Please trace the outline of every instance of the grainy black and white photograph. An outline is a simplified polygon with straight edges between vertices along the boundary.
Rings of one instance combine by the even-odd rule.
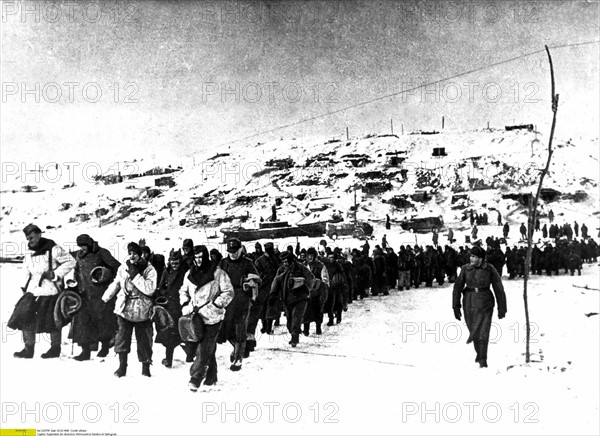
[[[600,246],[600,69],[599,1],[339,0],[1,1],[0,207],[0,436],[185,435],[600,435]]]

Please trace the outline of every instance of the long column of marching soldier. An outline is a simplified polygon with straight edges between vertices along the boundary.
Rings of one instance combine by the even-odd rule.
[[[257,346],[256,331],[260,322],[261,334],[272,334],[284,313],[291,347],[297,347],[302,335],[309,336],[311,323],[319,336],[324,322],[329,326],[342,322],[343,314],[355,300],[416,288],[454,283],[452,307],[458,320],[464,312],[480,366],[487,366],[487,336],[480,326],[472,331],[470,325],[484,326],[492,319],[488,303],[486,313],[472,304],[471,292],[483,292],[498,303],[498,316],[506,314],[506,302],[501,281],[505,266],[509,281],[523,276],[525,248],[522,244],[501,249],[511,231],[507,223],[503,228],[503,238],[489,236],[485,242],[475,240],[473,245],[457,247],[453,231],[448,231],[448,242],[442,250],[437,232],[433,232],[432,245],[402,245],[397,252],[387,244],[387,236],[371,250],[368,240],[359,242],[359,247],[351,249],[330,248],[323,239],[318,247],[288,246],[281,251],[273,242],[255,244],[255,252],[248,253],[241,242],[234,238],[227,241],[225,257],[218,251],[185,239],[181,248],[173,248],[166,259],[162,254],[154,253],[144,240],[128,243],[128,255],[121,263],[89,235],[83,234],[76,238],[79,249],[70,254],[52,240],[44,237],[38,226],[31,224],[23,229],[29,250],[25,257],[26,276],[22,294],[8,326],[23,331],[24,350],[14,353],[17,358],[33,358],[36,333],[51,333],[52,345],[42,358],[60,357],[62,327],[71,322],[69,337],[83,350],[74,359],[79,362],[91,359],[91,352],[99,349],[97,357],[105,357],[112,346],[119,357],[116,377],[126,376],[132,335],[135,330],[138,359],[142,365],[142,374],[149,377],[153,353],[153,326],[157,331],[154,342],[164,345],[163,365],[171,369],[175,350],[181,346],[187,362],[191,364],[189,386],[194,392],[201,384],[214,385],[217,381],[216,345],[228,342],[232,345],[230,370],[238,371]],[[557,275],[561,272],[581,275],[582,262],[596,262],[600,249],[585,225],[571,224],[535,226],[544,235],[533,248],[531,274]],[[191,320],[192,340],[179,329],[181,318]],[[63,280],[74,269],[74,280]],[[526,235],[523,224],[520,229],[523,242]]]

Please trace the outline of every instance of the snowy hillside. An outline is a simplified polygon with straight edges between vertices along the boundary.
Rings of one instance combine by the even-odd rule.
[[[334,213],[351,220],[356,188],[358,218],[375,223],[375,235],[379,239],[385,214],[389,214],[393,224],[417,216],[442,216],[448,228],[466,231],[465,210],[488,213],[490,224],[496,224],[496,209],[511,225],[525,222],[525,208],[517,199],[518,194],[535,192],[537,177],[546,160],[546,139],[542,134],[521,130],[485,130],[480,131],[406,134],[401,136],[369,134],[359,138],[284,139],[191,156],[184,161],[141,161],[113,164],[101,173],[106,177],[125,176],[122,183],[106,184],[92,179],[103,167],[84,163],[67,171],[64,167],[46,168],[43,174],[24,174],[21,169],[13,176],[4,173],[1,236],[3,241],[21,244],[21,227],[31,222],[50,229],[57,239],[72,242],[78,233],[88,232],[107,245],[117,240],[136,240],[144,236],[158,250],[167,250],[186,237],[218,247],[223,240],[219,228],[233,226],[258,227],[259,219],[270,220],[273,205],[277,204],[277,218],[291,223],[326,220]],[[543,186],[558,191],[556,198],[541,202],[540,218],[552,208],[559,222],[586,222],[593,235],[598,227],[598,138],[571,142],[557,139],[550,172]],[[170,174],[130,178],[126,176],[157,168],[183,168]],[[173,178],[174,186],[155,186],[155,180],[167,176]],[[433,149],[444,147],[445,156],[433,156]],[[401,208],[392,205],[394,197],[405,199]],[[32,192],[23,192],[24,182],[35,187]]]

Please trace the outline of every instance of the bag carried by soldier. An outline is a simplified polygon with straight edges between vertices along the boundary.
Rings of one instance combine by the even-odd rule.
[[[163,307],[166,303],[167,298],[163,297],[158,297],[156,300],[156,304],[152,310],[152,314],[150,319],[155,323],[156,328],[159,332],[167,329],[172,328],[175,326],[174,320],[170,313]]]
[[[201,342],[204,336],[204,322],[201,315],[197,312],[205,306],[215,301],[221,293],[221,292],[214,296],[213,300],[205,302],[202,306],[195,308],[191,314],[182,316],[178,322],[178,328],[181,339],[186,342]]]
[[[201,316],[195,310],[192,314],[183,316],[179,320],[178,325],[179,333],[183,341],[188,342],[198,342],[202,341],[204,334],[204,323]]]
[[[127,296],[125,302],[125,306],[123,309],[122,317],[131,322],[140,322],[149,320],[151,318],[153,306],[153,300],[141,292],[136,291]]]

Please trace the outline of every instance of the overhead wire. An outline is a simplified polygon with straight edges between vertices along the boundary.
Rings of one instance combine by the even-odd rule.
[[[312,121],[330,116],[379,101],[391,98],[426,87],[439,84],[454,79],[472,74],[481,71],[541,53],[546,52],[544,48],[510,58],[465,71],[440,79],[411,87],[411,88],[388,94],[324,113],[316,115],[293,122],[282,125],[233,140],[216,145],[212,148],[218,148],[244,141]],[[554,49],[559,49],[600,43],[600,40],[594,40],[577,43],[561,44],[548,47]]]

